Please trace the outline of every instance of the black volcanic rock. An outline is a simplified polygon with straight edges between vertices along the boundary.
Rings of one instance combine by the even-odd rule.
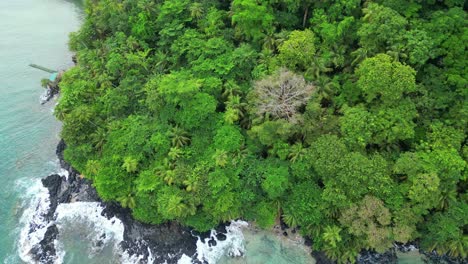
[[[50,206],[48,212],[43,216],[49,223],[55,220],[55,213],[58,205],[62,203],[85,202],[100,202],[103,209],[102,215],[109,219],[115,217],[122,221],[124,228],[123,240],[119,246],[130,255],[134,255],[143,256],[142,261],[144,262],[149,256],[149,248],[156,263],[167,262],[168,264],[177,263],[178,259],[184,254],[188,256],[194,256],[196,252],[196,243],[197,239],[189,228],[184,227],[175,222],[158,225],[150,225],[139,222],[133,218],[129,209],[121,207],[117,202],[102,202],[90,181],[81,177],[80,173],[70,166],[64,159],[63,153],[66,147],[65,141],[61,140],[57,147],[56,153],[59,159],[61,167],[68,171],[68,177],[53,174],[43,179],[41,184],[49,190]],[[43,239],[31,252],[35,259],[41,263],[53,263],[56,252],[53,241],[57,238],[59,231],[55,225],[51,225],[48,229]],[[221,225],[220,231],[225,230],[225,225]],[[95,241],[96,245],[102,244],[102,241]]]
[[[335,264],[336,262],[330,259],[326,256],[324,252],[320,251],[312,251],[311,255],[313,256],[316,261],[317,264]]]
[[[217,237],[218,241],[223,241],[227,239],[226,235],[222,233],[218,233],[217,235],[216,233],[216,239]]]
[[[377,263],[384,264],[394,264],[398,263],[397,255],[396,254],[395,249],[391,249],[383,253],[378,253],[374,251],[362,251],[359,256],[357,262],[361,264],[373,264]]]
[[[56,251],[54,243],[54,241],[57,237],[58,233],[58,229],[55,224],[50,226],[49,226],[46,231],[44,237],[42,241],[34,247],[32,248],[31,253],[33,254],[34,258],[38,263],[45,264],[54,263],[54,260],[56,255]]]
[[[218,245],[217,244],[216,240],[213,238],[212,238],[208,241],[208,245],[211,247]]]
[[[459,257],[458,258],[450,257],[446,255],[440,255],[435,251],[428,252],[420,249],[420,251],[425,257],[428,261],[427,260],[428,263],[439,264],[468,264],[468,259]]]
[[[52,84],[47,86],[49,87],[45,88],[47,89],[41,98],[41,104],[44,104],[50,101],[55,95],[59,94],[60,90],[58,84]]]
[[[162,263],[175,264],[183,254],[192,257],[194,263],[207,263],[196,260],[196,244],[198,237],[210,246],[215,246],[217,243],[210,231],[201,233],[182,226],[175,222],[158,225],[150,225],[139,222],[133,218],[129,209],[123,208],[117,202],[102,202],[90,181],[81,177],[80,173],[70,166],[63,158],[63,153],[66,147],[65,141],[61,140],[57,147],[56,153],[59,159],[61,167],[68,171],[68,177],[53,174],[43,179],[41,184],[49,190],[50,207],[48,211],[43,217],[50,223],[55,220],[55,213],[57,206],[61,203],[70,203],[79,201],[88,202],[100,202],[103,208],[102,215],[109,219],[116,217],[123,223],[125,230],[123,235],[124,239],[119,246],[130,255],[143,256],[141,263],[145,263],[150,254],[149,249],[156,263]],[[54,263],[56,252],[54,241],[59,236],[59,231],[56,225],[52,224],[47,229],[43,240],[30,251],[38,263]],[[362,251],[356,262],[363,264],[390,264],[397,263],[396,249],[403,252],[410,250],[410,246],[415,244],[399,245],[382,254],[371,251]],[[450,258],[444,255],[440,256],[433,252],[420,252],[434,263],[461,264],[468,264],[468,260]],[[226,241],[227,227],[230,223],[222,223],[214,230],[217,241]],[[313,251],[312,255],[318,264],[334,264],[335,262],[327,257],[323,252]],[[311,247],[313,242],[306,236],[305,245]],[[30,233],[38,228],[31,224]],[[288,226],[282,223],[280,227],[284,231]],[[101,246],[103,241],[97,240],[95,245]]]

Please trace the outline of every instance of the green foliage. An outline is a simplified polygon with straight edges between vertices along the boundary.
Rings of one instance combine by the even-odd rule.
[[[339,241],[340,243],[342,239],[340,235],[341,230],[342,229],[336,226],[326,226],[323,234],[323,238],[326,243],[329,244],[332,248],[336,248]]]
[[[320,225],[324,218],[321,206],[321,191],[319,187],[314,183],[310,182],[301,182],[303,183],[298,183],[293,192],[289,194],[285,201],[284,208],[284,214],[282,218],[294,220],[287,223],[291,226],[298,226],[307,227],[311,226]]]
[[[387,47],[399,42],[401,38],[401,34],[406,28],[408,24],[407,20],[396,12],[395,10],[380,5],[375,3],[370,3],[367,8],[363,8],[364,15],[362,18],[363,24],[357,32],[362,48],[374,54],[385,51]]]
[[[364,60],[359,66],[356,71],[358,79],[357,85],[365,98],[366,103],[370,103],[375,100],[385,104],[389,104],[397,102],[402,98],[404,94],[415,91],[415,71],[408,66],[406,66],[396,61],[392,61],[390,56],[383,54],[378,54],[377,56]]]
[[[384,205],[382,201],[372,196],[367,196],[357,205],[355,205],[344,211],[339,221],[347,228],[349,233],[359,238],[363,236],[364,242],[366,247],[374,249],[378,252],[383,252],[392,246],[391,233],[391,215],[388,209]]]
[[[255,41],[260,39],[267,33],[271,32],[273,29],[273,22],[274,18],[271,13],[272,9],[268,6],[267,1],[258,2],[253,0],[234,0],[231,5],[232,19],[232,24],[236,26],[240,34],[244,35],[247,39],[251,39]]]
[[[273,204],[265,202],[261,202],[261,203],[257,205],[252,209],[254,213],[254,218],[251,220],[255,220],[255,221],[260,227],[265,228],[271,228],[275,223],[277,215],[277,212],[275,207]]]
[[[86,1],[86,18],[80,30],[70,35],[70,46],[76,53],[79,64],[64,74],[60,84],[61,97],[54,113],[63,123],[62,136],[66,142],[65,159],[93,183],[102,199],[115,201],[130,209],[137,220],[153,224],[176,221],[201,231],[208,231],[220,222],[239,218],[254,221],[261,227],[270,228],[282,218],[290,226],[298,227],[301,233],[313,239],[314,247],[339,263],[354,263],[361,249],[387,250],[394,241],[405,243],[418,238],[425,249],[467,258],[466,213],[468,169],[467,123],[468,119],[466,12],[460,0],[432,1],[381,0],[364,2],[357,0],[335,1],[261,1],[245,0],[221,1],[159,0]]]
[[[286,141],[293,131],[293,126],[285,120],[278,120],[274,121],[266,121],[258,126],[253,126],[249,132],[253,138],[257,138],[261,143],[268,146],[272,146],[276,142],[281,140]]]
[[[427,226],[427,236],[425,236],[422,242],[425,247],[430,250],[437,249],[441,253],[446,253],[451,256],[465,258],[467,257],[468,241],[468,237],[464,229],[468,224],[468,220],[466,216],[466,213],[468,209],[466,202],[459,202],[451,205],[448,211],[436,213],[430,220]]]
[[[232,152],[240,149],[242,146],[244,142],[244,138],[237,127],[233,126],[223,126],[219,129],[218,129],[214,138],[213,141],[214,146],[218,149],[224,150],[230,152]]]
[[[303,31],[295,31],[291,32],[287,40],[282,43],[279,47],[279,58],[283,65],[291,69],[295,69],[305,71],[313,62],[316,50],[315,47],[315,37],[312,31],[307,29]]]
[[[341,119],[341,130],[346,139],[351,145],[363,147],[370,143],[382,145],[394,143],[400,140],[404,140],[413,138],[415,133],[414,131],[415,125],[412,120],[418,115],[414,106],[410,100],[402,100],[400,104],[390,108],[382,107],[371,108],[371,112],[367,111],[364,107],[360,106],[343,109],[344,115]]]
[[[288,168],[284,166],[278,167],[271,167],[267,168],[264,177],[264,179],[261,186],[266,193],[269,198],[273,200],[280,198],[284,193],[288,187],[288,181],[289,175]]]

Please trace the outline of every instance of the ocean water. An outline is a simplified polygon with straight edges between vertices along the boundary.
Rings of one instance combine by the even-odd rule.
[[[39,64],[52,69],[66,69],[72,65],[71,56],[67,46],[69,32],[77,30],[83,18],[82,0],[0,0],[0,207],[0,262],[5,264],[28,263],[28,251],[43,235],[45,227],[32,234],[27,233],[29,222],[41,223],[40,210],[48,210],[47,191],[41,186],[40,178],[59,170],[55,154],[55,148],[59,139],[60,123],[56,121],[52,114],[55,101],[40,106],[40,95],[44,92],[40,85],[40,79],[49,77],[47,73],[28,67],[30,63]],[[108,221],[100,216],[101,207],[94,203],[77,203],[68,205],[59,205],[56,224],[61,232],[56,245],[59,252],[56,263],[80,264],[85,263],[138,263],[138,256],[129,257],[119,251],[118,242],[122,239],[123,227],[118,220]],[[280,264],[285,263],[314,263],[306,248],[286,239],[268,232],[249,229],[246,223],[241,221],[232,223],[226,241],[219,241],[216,247],[210,248],[199,240],[198,254],[213,263],[247,263],[251,264],[262,263]],[[410,254],[403,263],[418,263],[419,254]],[[227,255],[238,255],[244,251],[244,257],[232,258]],[[188,264],[188,257],[184,257],[179,262]],[[96,244],[104,235],[105,239],[102,243]]]
[[[295,234],[291,234],[287,237],[272,232],[250,228],[246,228],[243,232],[245,248],[245,256],[241,258],[231,258],[224,256],[220,259],[220,263],[231,264],[301,264],[305,263],[312,264],[316,263],[315,259],[310,255],[310,249],[305,246],[302,241],[294,238]]]
[[[53,69],[66,69],[71,63],[71,54],[68,50],[67,44],[69,32],[74,31],[78,28],[82,17],[82,1],[48,0],[0,0],[0,202],[0,260],[4,263],[21,263],[17,253],[17,243],[20,230],[20,221],[27,203],[26,198],[29,189],[29,195],[34,195],[30,189],[41,177],[56,169],[55,156],[55,149],[59,136],[60,125],[52,115],[53,102],[44,106],[40,105],[39,97],[44,92],[40,85],[40,79],[49,77],[47,73],[28,67],[30,63],[40,64]]]

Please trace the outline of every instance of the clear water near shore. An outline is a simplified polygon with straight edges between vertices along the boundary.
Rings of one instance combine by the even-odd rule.
[[[20,220],[27,205],[27,200],[34,196],[30,188],[43,176],[57,169],[55,161],[55,148],[57,144],[60,125],[52,114],[53,103],[43,106],[38,102],[43,90],[40,86],[40,79],[49,77],[47,73],[28,67],[29,63],[41,64],[50,68],[59,69],[67,68],[71,63],[71,54],[68,50],[67,44],[69,32],[78,29],[82,14],[82,10],[78,1],[50,0],[0,0],[0,202],[0,257],[1,263],[21,263],[17,250],[17,243],[20,230]]]
[[[282,236],[270,231],[259,230],[254,228],[245,228],[243,232],[246,252],[244,257],[236,258],[230,258],[225,256],[221,258],[220,263],[229,264],[314,264],[316,263],[310,254],[310,249],[305,246],[301,243],[287,237]]]

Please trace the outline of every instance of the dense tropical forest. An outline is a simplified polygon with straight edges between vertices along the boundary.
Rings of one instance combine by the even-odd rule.
[[[280,219],[312,239],[314,249],[323,251],[338,262],[354,261],[361,248],[384,252],[395,242],[420,241],[421,247],[454,256],[468,257],[468,147],[467,143],[468,115],[468,77],[467,64],[468,24],[464,0],[283,0],[169,0],[87,0],[86,19],[81,29],[71,35],[70,46],[77,54],[78,65],[66,72],[61,83],[62,94],[55,114],[63,123],[62,136],[68,145],[65,156],[83,175],[92,180],[103,200],[114,200],[131,209],[135,218],[153,225],[173,220],[202,231],[212,228],[221,222],[239,218],[246,219],[266,228],[273,226]]]

